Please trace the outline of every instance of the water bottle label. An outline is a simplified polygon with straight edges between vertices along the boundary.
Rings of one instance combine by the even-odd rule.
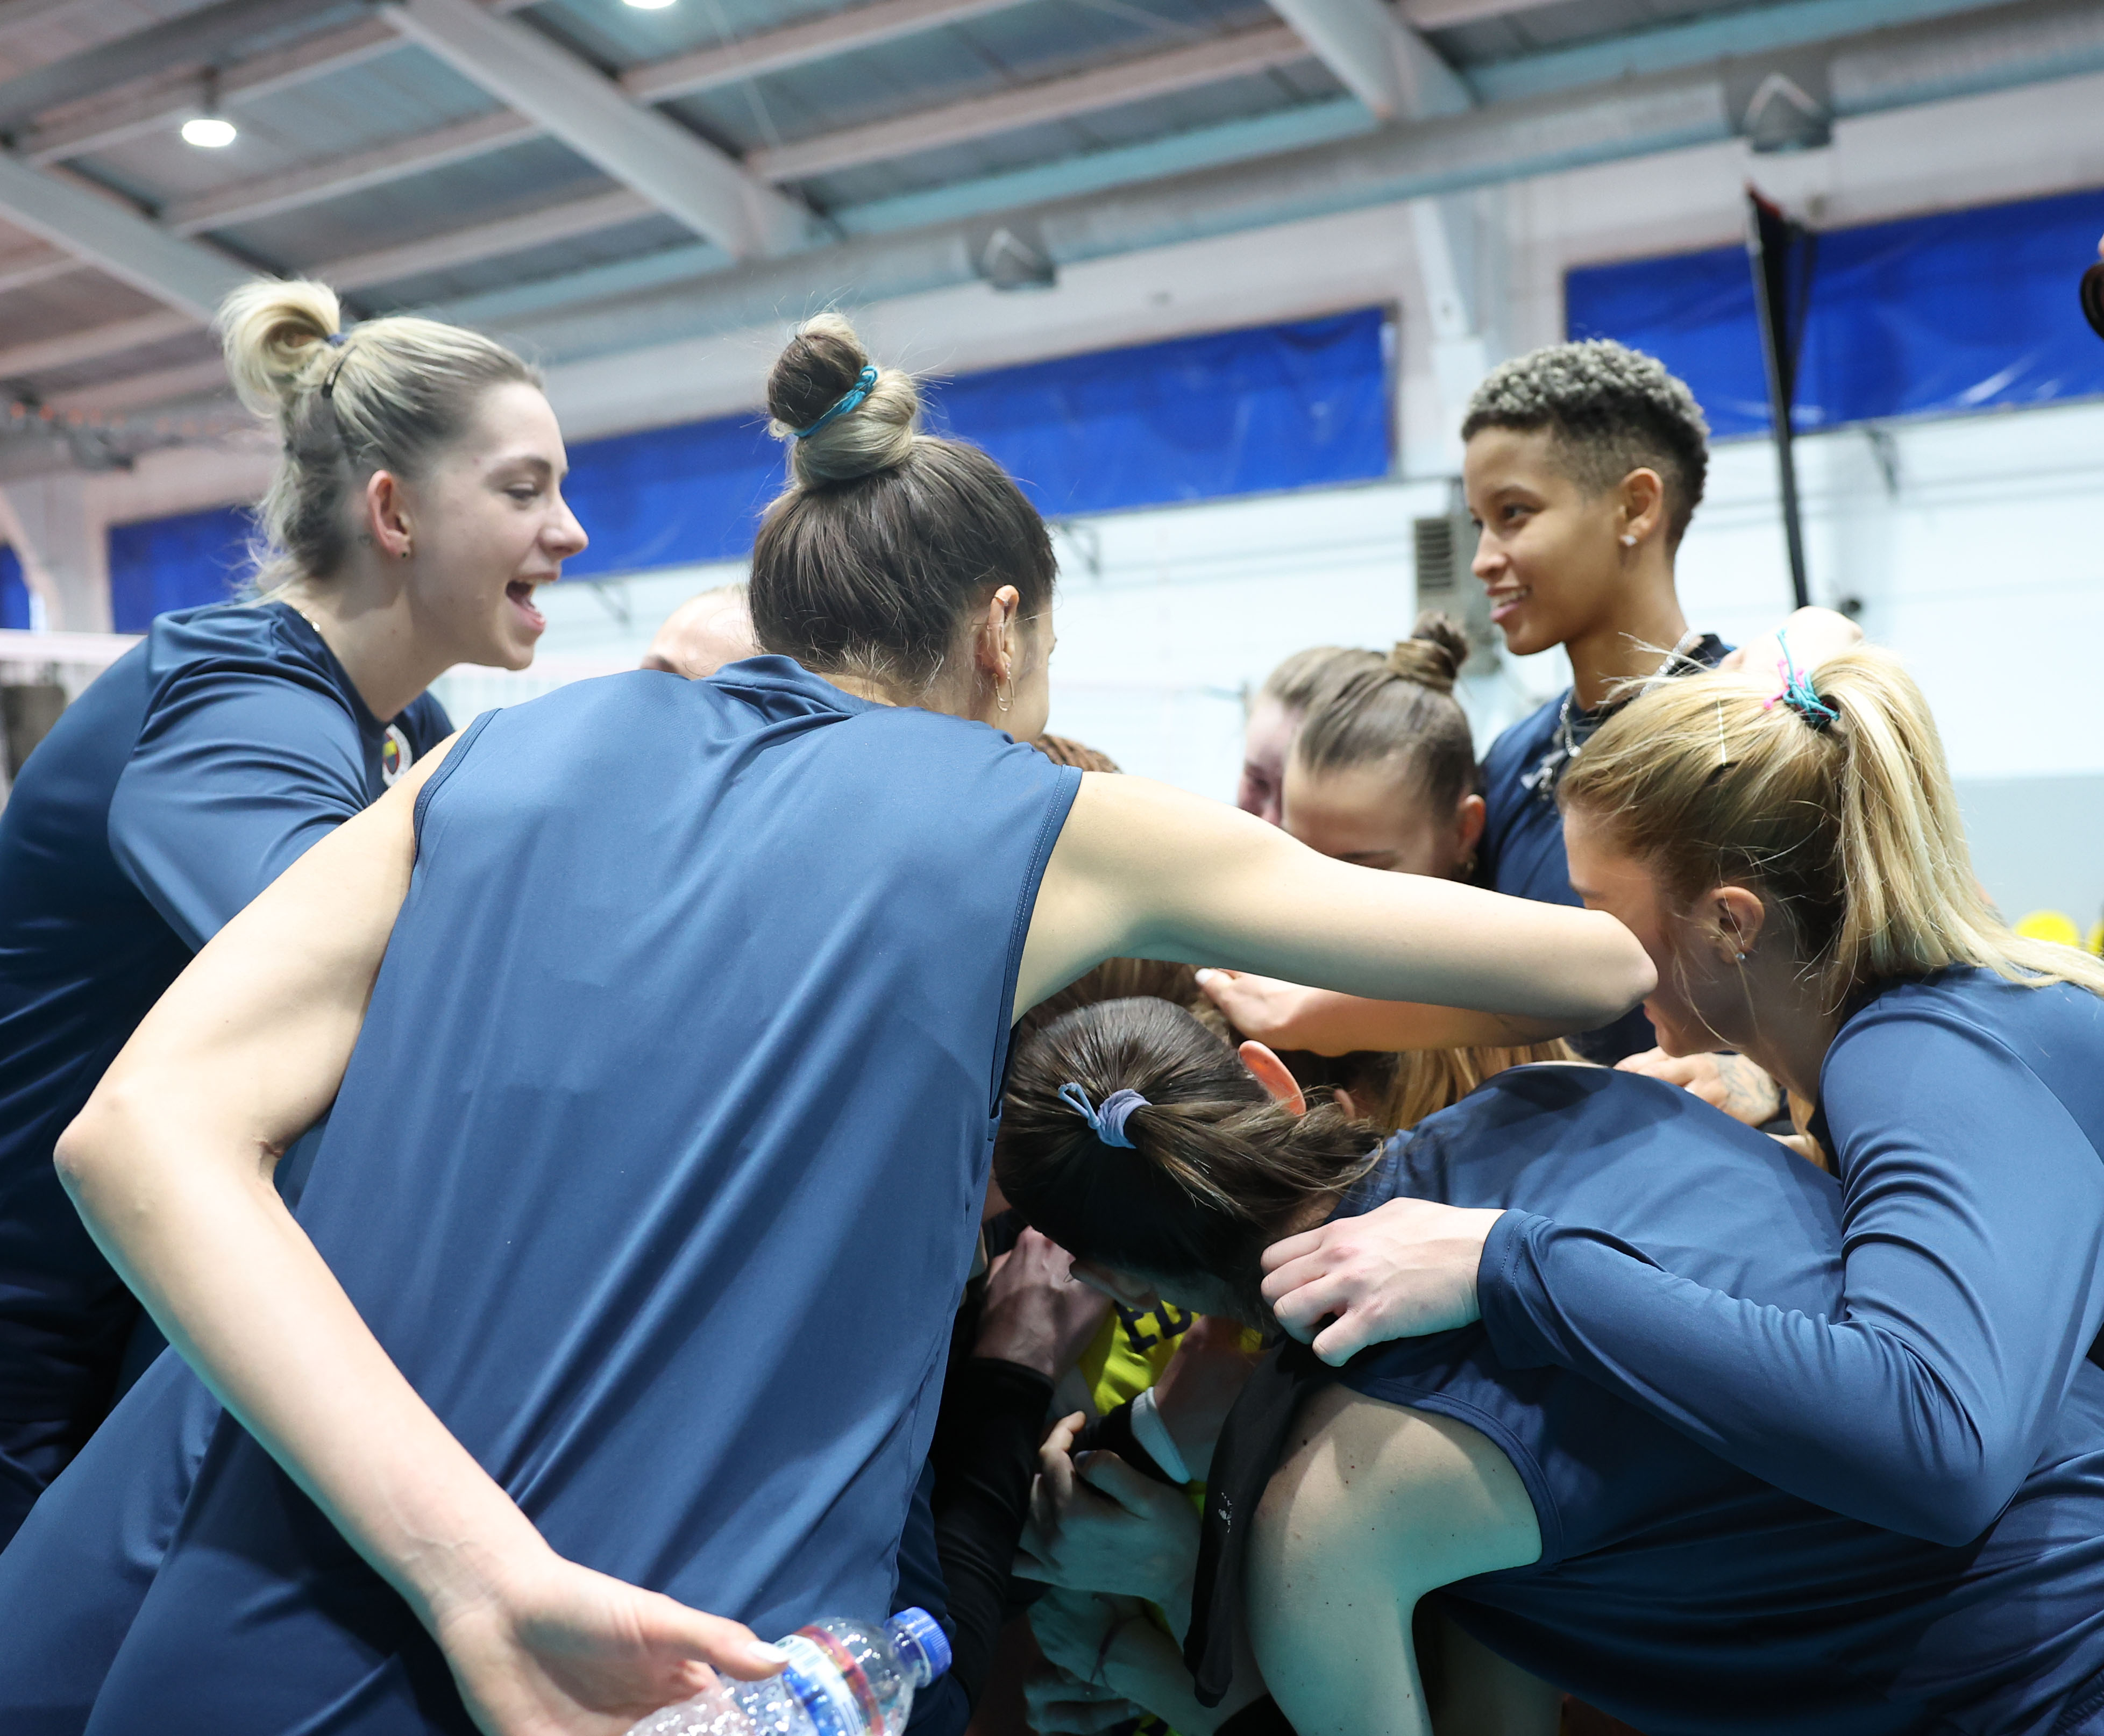
[[[782,1675],[812,1720],[818,1736],[883,1736],[885,1728],[882,1711],[867,1676],[855,1659],[831,1634],[814,1626],[799,1630],[778,1643],[789,1658]]]

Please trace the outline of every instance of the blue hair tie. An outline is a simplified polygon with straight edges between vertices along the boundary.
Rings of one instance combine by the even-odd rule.
[[[1117,1090],[1105,1098],[1099,1110],[1090,1105],[1085,1090],[1076,1082],[1068,1082],[1059,1089],[1059,1097],[1077,1111],[1103,1144],[1114,1148],[1136,1149],[1125,1130],[1127,1119],[1137,1108],[1147,1106],[1148,1101],[1139,1092],[1128,1088]]]
[[[1779,632],[1776,637],[1783,654],[1776,667],[1784,683],[1781,691],[1763,706],[1766,710],[1780,701],[1816,732],[1823,732],[1839,719],[1839,710],[1818,697],[1808,674],[1797,669],[1788,650],[1785,634]]]
[[[865,400],[877,382],[879,370],[871,363],[862,369],[854,386],[828,409],[807,427],[791,430],[792,436],[800,440],[807,438],[836,420],[858,407]]]
[[[346,341],[346,335],[341,331],[324,334],[323,341],[331,348],[341,348]]]

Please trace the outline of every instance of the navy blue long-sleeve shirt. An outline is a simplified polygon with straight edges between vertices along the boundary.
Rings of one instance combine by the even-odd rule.
[[[1937,1542],[1963,1543],[1985,1531],[2024,1482],[2104,1316],[2104,999],[2066,984],[2029,989],[1964,968],[1888,989],[1848,1021],[1827,1053],[1821,1084],[1821,1136],[1843,1185],[1844,1302],[1831,1316],[1765,1306],[1675,1276],[1585,1224],[1513,1211],[1494,1226],[1478,1271],[1483,1320],[1500,1360],[1513,1368],[1555,1364],[1585,1374],[1752,1475],[1829,1510]]]
[[[409,763],[450,732],[444,708],[426,695],[390,724],[374,719],[335,657],[306,620],[287,605],[232,603],[166,615],[69,708],[26,763],[0,818],[0,1542],[12,1534],[34,1497],[72,1456],[107,1406],[138,1307],[81,1226],[51,1164],[54,1144],[145,1013],[205,941],[314,843],[371,803]]]

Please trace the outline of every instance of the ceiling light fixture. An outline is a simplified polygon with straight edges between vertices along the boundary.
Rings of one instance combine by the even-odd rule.
[[[675,0],[626,0],[626,3],[634,8],[642,10],[655,10],[662,9],[675,3]]]
[[[236,127],[219,113],[217,80],[216,73],[207,73],[203,83],[203,99],[200,113],[185,121],[181,128],[181,139],[194,147],[219,149],[232,144],[238,136]]]

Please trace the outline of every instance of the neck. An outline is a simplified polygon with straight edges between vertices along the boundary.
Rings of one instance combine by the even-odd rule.
[[[896,690],[888,684],[870,678],[844,674],[823,674],[820,678],[851,696],[879,705],[896,707],[905,702],[898,697]]]
[[[365,570],[363,564],[346,563],[345,572],[326,581],[298,581],[286,587],[279,596],[309,621],[343,667],[368,709],[383,723],[391,720],[458,659],[417,629],[407,585]]]
[[[1617,682],[1649,676],[1658,670],[1664,653],[1677,644],[1689,630],[1674,590],[1671,566],[1654,538],[1630,552],[1629,572],[1618,587],[1616,605],[1597,621],[1566,643],[1576,704],[1589,710],[1607,701]]]
[[[1839,1028],[1839,1018],[1825,1008],[1821,977],[1783,951],[1767,957],[1759,949],[1743,968],[1746,984],[1742,1031],[1730,1035],[1731,1045],[1759,1065],[1783,1086],[1815,1104],[1824,1057]]]

